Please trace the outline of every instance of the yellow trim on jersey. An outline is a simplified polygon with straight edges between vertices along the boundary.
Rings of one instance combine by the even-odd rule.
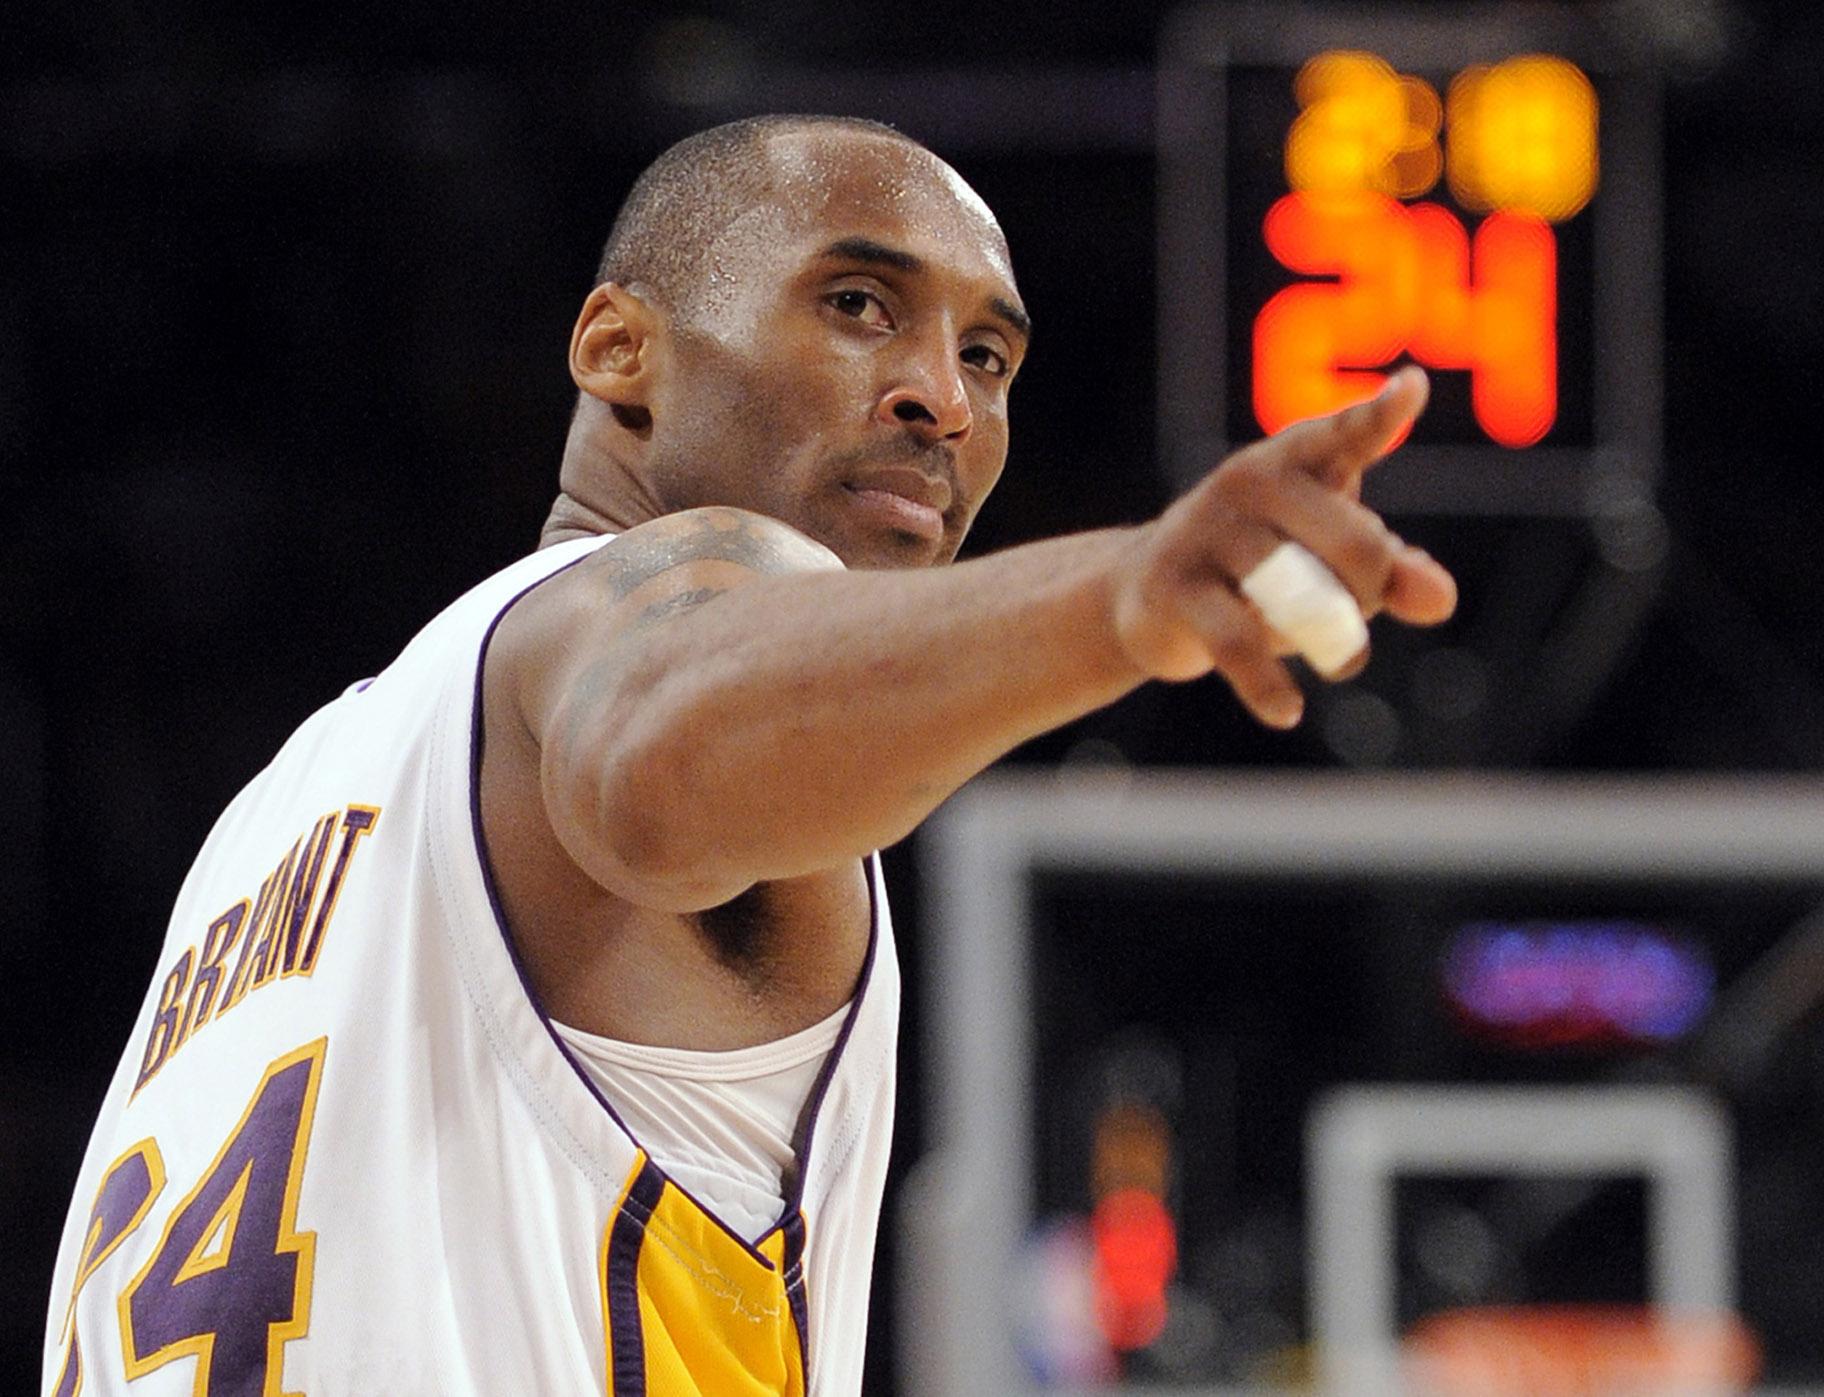
[[[806,1389],[804,1359],[784,1275],[785,1236],[777,1231],[763,1240],[758,1257],[667,1179],[649,1212],[633,1189],[649,1162],[643,1152],[637,1157],[602,1239],[603,1300],[608,1330],[609,1397],[631,1397],[615,1391],[616,1330],[629,1319],[613,1313],[614,1267],[625,1262],[612,1256],[615,1225],[631,1219],[640,1232],[635,1265],[641,1374],[646,1397],[803,1397]]]
[[[796,1328],[777,1257],[768,1268],[677,1188],[668,1183],[648,1223],[637,1271],[649,1393],[702,1393],[712,1397],[781,1394],[785,1397],[803,1397],[804,1375]]]
[[[232,1188],[173,1277],[171,1284],[176,1285],[226,1265],[231,1254],[254,1162],[250,1157]]]

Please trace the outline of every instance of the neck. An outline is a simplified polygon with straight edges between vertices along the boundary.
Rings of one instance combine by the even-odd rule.
[[[584,397],[571,423],[560,472],[560,492],[540,532],[540,549],[580,537],[623,532],[666,512],[641,474],[626,443],[617,438],[625,431],[599,403]]]
[[[623,532],[629,525],[619,521],[609,514],[573,497],[566,491],[560,491],[541,529],[539,544],[540,549],[581,537]]]

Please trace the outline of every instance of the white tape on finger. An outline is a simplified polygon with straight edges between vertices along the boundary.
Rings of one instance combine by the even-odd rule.
[[[1285,541],[1240,581],[1240,591],[1258,608],[1270,626],[1285,638],[1320,673],[1329,678],[1360,653],[1368,642],[1368,627],[1354,596],[1316,556],[1297,542]]]

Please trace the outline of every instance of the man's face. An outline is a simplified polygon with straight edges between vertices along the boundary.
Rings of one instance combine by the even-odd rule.
[[[747,507],[783,520],[833,549],[851,567],[921,566],[951,560],[1006,461],[1008,391],[1026,346],[1027,328],[1003,239],[986,207],[942,161],[909,144],[852,132],[813,129],[769,141],[779,196],[737,219],[712,245],[704,294],[669,325],[664,372],[654,392],[648,466],[661,499],[672,509],[718,503]]]

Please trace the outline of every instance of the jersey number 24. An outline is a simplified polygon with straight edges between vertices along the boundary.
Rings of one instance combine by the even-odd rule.
[[[295,1228],[296,1210],[327,1041],[321,1038],[270,1063],[238,1123],[194,1188],[172,1209],[154,1253],[117,1298],[116,1308],[126,1376],[134,1379],[182,1357],[195,1356],[194,1397],[252,1391],[280,1397],[284,1344],[308,1331],[315,1235]],[[96,1193],[69,1302],[66,1349],[53,1397],[78,1397],[83,1385],[81,1342],[73,1324],[77,1297],[99,1266],[143,1223],[166,1182],[163,1162],[156,1141],[148,1137],[111,1164]]]

